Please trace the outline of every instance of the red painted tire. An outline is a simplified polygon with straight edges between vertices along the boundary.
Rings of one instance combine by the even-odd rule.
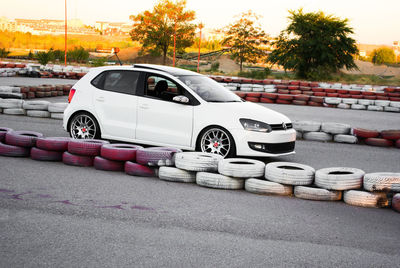
[[[241,98],[245,98],[247,94],[243,92],[235,92],[235,94]]]
[[[304,86],[309,87],[310,85],[310,83],[309,82],[301,81],[300,82],[300,86]]]
[[[6,133],[10,131],[13,131],[13,129],[2,127],[0,127],[0,142],[3,142],[5,139]]]
[[[315,88],[311,88],[311,91],[314,92],[323,92],[326,90],[322,88],[317,87]]]
[[[296,105],[307,105],[307,101],[303,100],[293,100],[292,103]]]
[[[363,98],[366,99],[372,100],[376,100],[377,97],[375,96],[363,95]]]
[[[321,103],[321,105],[324,101],[324,98],[322,97],[315,96],[311,96],[310,99],[311,102]]]
[[[157,176],[156,171],[157,170],[153,168],[128,161],[127,161],[124,168],[126,174],[134,176],[149,177],[155,177]]]
[[[375,96],[375,93],[371,91],[362,91],[361,94],[365,96]]]
[[[296,95],[294,98],[295,100],[304,101],[308,101],[310,98],[310,96],[301,94],[300,95]]]
[[[337,97],[340,95],[337,93],[327,93],[326,96],[329,97]]]
[[[261,97],[264,98],[272,99],[276,99],[278,96],[278,94],[274,93],[262,93]]]
[[[400,139],[400,130],[384,130],[380,133],[382,137],[382,138],[392,140],[396,140]]]
[[[280,94],[289,94],[289,90],[283,89],[278,89],[277,93]]]
[[[398,148],[400,148],[400,139],[396,141],[395,146]]]
[[[310,106],[314,106],[319,107],[323,106],[323,103],[313,102],[315,101],[309,101],[308,104]]]
[[[30,156],[31,154],[31,159],[41,161],[62,161],[63,156],[63,152],[57,151],[53,151],[43,150],[36,147],[32,147],[31,149]]]
[[[142,149],[143,147],[141,146],[129,144],[106,144],[101,147],[101,151],[100,155],[104,158],[109,160],[120,161],[135,161],[136,159],[136,154],[138,149]]]
[[[265,98],[261,97],[263,98],[260,98],[260,102],[263,103],[275,103],[275,100],[273,99]]]
[[[293,100],[294,98],[294,96],[292,95],[283,94],[279,94],[278,96],[278,100]]]
[[[1,142],[0,143],[0,155],[2,156],[21,157],[25,157],[29,156],[30,152],[30,149],[26,147],[22,147],[18,146],[8,145]]]
[[[299,86],[297,85],[291,85],[287,87],[289,88],[287,89],[292,90],[299,90]]]
[[[390,100],[390,98],[388,97],[381,96],[377,96],[376,99],[379,100]]]
[[[319,83],[317,82],[312,82],[308,85],[311,87],[319,87]]]
[[[101,146],[105,144],[109,144],[109,142],[108,141],[93,139],[72,139],[68,144],[68,152],[73,154],[85,156],[99,156],[100,154]]]
[[[393,141],[385,139],[377,138],[366,138],[364,142],[369,145],[373,146],[386,147],[390,147],[394,145]]]
[[[349,89],[348,94],[353,95],[362,95],[361,91],[357,90],[350,90]]]
[[[393,196],[392,203],[392,208],[396,211],[400,213],[400,194],[396,194]]]
[[[277,99],[276,102],[278,104],[292,104],[292,101],[291,100]]]
[[[277,84],[276,89],[281,90],[287,90],[288,87],[285,85],[278,85]]]
[[[360,138],[374,138],[378,137],[380,133],[379,132],[375,130],[371,130],[359,128],[354,128],[352,131],[354,135]]]
[[[19,146],[24,147],[31,147],[35,146],[37,138],[39,138],[43,137],[43,134],[37,132],[29,131],[10,131],[6,133],[5,139],[5,143],[9,145]]]
[[[400,97],[400,93],[387,93],[387,96],[390,97],[394,97],[399,98]]]
[[[95,169],[107,171],[124,171],[124,168],[125,162],[121,161],[117,161],[109,160],[99,156],[96,156],[94,159],[94,165]]]
[[[328,93],[322,92],[314,92],[314,96],[316,96],[325,97],[327,94]]]
[[[300,81],[290,81],[289,84],[295,86],[299,86],[300,85]]]
[[[85,167],[93,166],[94,158],[94,157],[89,156],[85,156],[72,154],[68,152],[64,152],[63,155],[62,160],[64,164],[69,165]]]
[[[342,94],[348,94],[349,91],[347,90],[339,89],[338,88],[337,93]]]
[[[302,94],[305,95],[313,96],[314,92],[310,91],[302,91]]]
[[[343,98],[349,98],[352,96],[349,94],[343,94],[339,93],[338,97]]]
[[[68,150],[68,144],[72,139],[68,137],[46,137],[42,138],[38,138],[36,141],[36,147],[43,150],[52,151],[56,151],[63,152]]]
[[[388,87],[383,90],[386,92],[396,92],[396,88],[390,87]]]
[[[289,94],[294,95],[298,95],[302,93],[302,91],[298,90],[293,90],[289,91]]]
[[[390,97],[390,99],[389,97],[390,101],[399,101],[400,103],[400,98],[398,97]]]
[[[261,95],[261,93],[247,93],[246,97],[252,97],[259,98]]]
[[[245,100],[251,102],[259,102],[259,98],[255,97],[246,97]]]
[[[323,107],[334,108],[336,108],[337,105],[333,104],[331,104],[323,103]]]
[[[365,97],[362,95],[351,95],[350,94],[351,98],[358,99],[362,99]]]
[[[338,94],[336,89],[327,88],[323,90],[327,93],[334,93]]]
[[[173,166],[175,161],[174,162],[174,157],[175,153],[180,152],[182,152],[182,150],[173,148],[163,147],[153,147],[149,148],[145,148],[137,150],[136,157],[137,164],[138,163],[144,165],[162,166],[164,165],[169,166]]]

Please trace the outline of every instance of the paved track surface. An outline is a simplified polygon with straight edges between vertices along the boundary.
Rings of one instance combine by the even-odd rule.
[[[302,200],[290,197],[262,196],[240,191],[228,191],[203,188],[193,184],[170,183],[153,178],[132,177],[125,174],[100,171],[90,168],[82,168],[67,166],[61,163],[38,162],[27,158],[14,158],[0,157],[0,259],[3,267],[36,267],[40,266],[63,267],[153,267],[157,266],[170,267],[267,267],[271,266],[288,267],[396,267],[400,261],[399,241],[400,237],[400,214],[388,209],[372,209],[349,206],[341,202],[318,202]],[[351,166],[361,168],[368,172],[379,171],[399,171],[400,150],[379,148],[367,146],[298,141],[296,155],[279,159],[306,163],[316,168],[336,166]],[[48,136],[67,136],[58,120],[0,115],[0,126],[39,131]],[[278,159],[264,159],[266,162]]]

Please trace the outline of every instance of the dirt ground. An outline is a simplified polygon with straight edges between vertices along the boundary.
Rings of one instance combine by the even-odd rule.
[[[400,68],[398,67],[389,67],[385,65],[375,65],[372,63],[363,61],[355,60],[355,62],[359,68],[359,70],[353,70],[349,71],[345,69],[341,71],[345,72],[343,73],[356,74],[373,74],[381,76],[400,76]]]

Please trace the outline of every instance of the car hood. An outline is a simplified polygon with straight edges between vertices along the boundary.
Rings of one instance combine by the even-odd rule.
[[[234,117],[238,119],[242,118],[246,118],[261,121],[270,124],[280,124],[284,122],[289,124],[291,121],[288,117],[280,113],[260,105],[250,102],[228,102],[226,103],[209,103],[209,108],[213,109],[216,112],[221,112],[228,113]]]

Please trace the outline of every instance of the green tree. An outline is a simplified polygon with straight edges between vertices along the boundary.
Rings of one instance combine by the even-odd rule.
[[[38,61],[41,65],[45,65],[51,60],[52,56],[50,51],[48,52],[41,51],[36,53],[36,57]]]
[[[381,48],[377,49],[374,49],[371,56],[372,56],[372,62],[376,64],[393,63],[395,62],[396,57],[394,52],[393,49],[387,48]]]
[[[159,0],[154,6],[152,11],[147,10],[139,14],[130,16],[130,19],[134,22],[132,30],[130,34],[132,40],[142,42],[142,50],[150,50],[154,52],[161,53],[163,56],[163,63],[165,66],[168,49],[173,46],[175,29],[176,29],[176,47],[178,52],[182,52],[185,48],[190,46],[193,44],[196,25],[191,22],[195,19],[195,12],[190,10],[186,10],[186,0],[174,2],[170,0]]]
[[[242,71],[244,62],[256,63],[258,61],[262,59],[266,56],[265,50],[263,50],[260,46],[268,43],[266,33],[254,22],[260,18],[255,14],[250,11],[241,14],[239,19],[233,23],[227,26],[228,30],[224,31],[226,35],[225,39],[222,42],[222,44],[229,47],[233,57],[240,65],[240,71]]]
[[[268,60],[272,63],[281,65],[286,70],[295,70],[297,75],[302,78],[317,79],[329,77],[331,73],[338,72],[340,68],[356,69],[357,67],[352,56],[358,52],[355,42],[349,35],[353,33],[353,29],[349,27],[347,19],[340,19],[331,15],[326,15],[322,12],[308,13],[303,13],[302,8],[297,11],[289,11],[290,24],[286,29],[282,31],[277,40],[272,44],[277,48],[269,55]]]
[[[6,58],[10,53],[10,51],[9,51],[5,48],[0,48],[0,58]]]

